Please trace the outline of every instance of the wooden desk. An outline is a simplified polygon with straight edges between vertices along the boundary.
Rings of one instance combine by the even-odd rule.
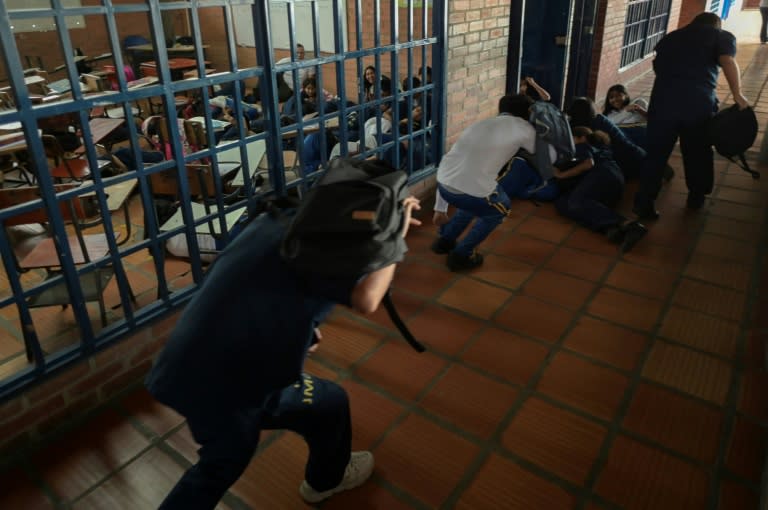
[[[221,234],[221,229],[218,217],[207,222],[196,226],[195,231],[199,234]],[[185,225],[182,214],[181,208],[179,208],[170,219],[160,226],[160,231],[170,231]],[[190,203],[194,219],[199,219],[209,214],[213,214],[217,212],[217,207],[212,205],[208,207],[208,213],[205,205],[195,202]],[[229,212],[225,215],[225,221],[228,231],[232,228],[242,215],[247,212],[247,208],[243,207]]]
[[[184,72],[196,68],[198,62],[194,59],[186,58],[173,58],[168,60],[168,66],[171,73],[172,80],[176,81],[184,78]],[[150,61],[140,64],[140,68],[142,76],[158,76],[157,65],[156,61]],[[206,66],[209,62],[205,62]]]
[[[124,123],[124,119],[101,117],[90,119],[89,124],[91,132],[92,143],[97,144],[103,140]],[[82,145],[73,151],[78,154],[84,154],[86,150],[84,145]]]

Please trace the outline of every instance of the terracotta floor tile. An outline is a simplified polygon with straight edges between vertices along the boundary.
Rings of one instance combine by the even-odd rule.
[[[461,358],[468,364],[494,375],[516,384],[525,385],[539,369],[549,353],[549,349],[541,344],[508,332],[494,328],[488,328],[466,349]]]
[[[527,335],[552,343],[557,341],[565,331],[572,318],[573,312],[526,296],[517,296],[495,316],[494,321],[499,324],[522,334]]]
[[[734,202],[722,201],[719,200],[714,202],[711,208],[711,214],[735,220],[750,222],[756,222],[761,221],[760,209],[752,206],[733,203]]]
[[[565,239],[576,227],[573,223],[567,222],[555,221],[535,216],[531,216],[518,226],[516,232],[520,234],[555,243],[559,243]]]
[[[728,358],[732,358],[735,354],[737,340],[739,333],[739,327],[737,323],[674,306],[668,311],[662,322],[659,334],[674,341],[688,345],[695,348]]]
[[[709,481],[707,472],[691,464],[639,443],[623,436],[618,436],[612,446],[605,466],[599,475],[594,490],[603,497],[627,510],[670,509],[701,509],[706,508]]]
[[[647,236],[640,242],[643,244],[651,243],[661,245],[665,245],[684,246],[693,241],[700,229],[700,226],[703,221],[701,215],[691,215],[682,205],[683,197],[676,197],[680,203],[675,205],[673,209],[665,208],[663,212],[663,221],[645,225],[649,228]]]
[[[352,510],[356,509],[385,510],[409,510],[414,507],[400,500],[385,488],[373,481],[368,481],[363,486],[351,491],[345,491],[334,496],[322,504],[323,510]]]
[[[537,476],[518,465],[496,454],[491,454],[473,480],[470,486],[462,495],[455,508],[459,510],[549,510],[560,509],[565,510],[575,508],[576,497],[556,485]]]
[[[445,305],[458,309],[475,316],[485,319],[489,319],[511,296],[511,292],[469,278],[465,278],[458,281],[440,295],[439,302]]]
[[[768,372],[747,372],[741,377],[740,394],[738,408],[740,411],[750,416],[763,420],[768,419],[768,408],[765,404],[768,400]]]
[[[398,265],[393,282],[393,288],[402,289],[429,298],[433,297],[444,289],[456,278],[456,274],[450,272],[443,266],[437,266],[423,262],[419,260],[410,260],[406,259],[404,262]]]
[[[458,365],[452,365],[420,402],[420,407],[446,420],[468,432],[485,439],[489,439],[517,397],[518,391],[510,386],[494,381],[474,371]]]
[[[442,504],[454,489],[470,464],[476,457],[479,452],[479,447],[421,417],[412,414],[387,436],[382,443],[374,452],[377,464],[376,473],[434,509]]]
[[[675,304],[734,321],[740,321],[744,312],[746,298],[744,294],[735,290],[727,289],[710,284],[683,278],[672,300]]]
[[[662,301],[634,295],[621,291],[603,287],[592,300],[587,310],[591,314],[621,324],[643,330],[650,331],[656,324],[663,305]]]
[[[513,290],[518,288],[530,277],[535,267],[526,263],[501,256],[490,254],[485,257],[484,262],[482,266],[472,271],[472,277]]]
[[[536,297],[542,300],[575,310],[583,306],[594,289],[595,283],[543,269],[536,272],[526,283],[523,290],[524,294]]]
[[[100,485],[92,492],[80,500],[72,507],[76,510],[100,510],[110,508],[118,508],[128,510],[142,510],[150,508],[157,508],[162,501],[183,474],[184,469],[166,454],[156,448],[152,448]]]
[[[385,396],[375,392],[358,383],[346,379],[342,384],[349,397],[352,420],[352,429],[353,433],[352,444],[353,450],[368,450],[385,432],[403,411],[403,407]]]
[[[51,510],[55,508],[53,503],[41,488],[37,486],[21,468],[11,468],[0,472],[0,507],[7,509],[40,510]]]
[[[132,417],[151,430],[156,435],[161,436],[182,423],[185,419],[176,412],[160,403],[152,397],[145,388],[135,390],[125,397],[121,399],[120,404],[125,411]]]
[[[405,342],[398,339],[392,339],[375,352],[357,368],[357,375],[364,379],[401,398],[408,400],[414,400],[423,390],[443,369],[447,363],[442,359],[429,352],[418,353],[409,347]]]
[[[321,378],[333,381],[337,380],[340,374],[335,370],[321,363],[314,358],[317,354],[310,353],[305,361],[303,370],[304,372],[315,376]],[[320,349],[323,348],[321,343]]]
[[[700,253],[694,253],[691,259],[685,267],[684,275],[690,278],[700,280],[720,286],[732,288],[742,292],[746,292],[749,286],[751,274],[751,267],[736,262],[723,259]]]
[[[606,279],[605,283],[614,287],[647,297],[660,300],[666,299],[673,287],[677,279],[677,275],[670,273],[621,261],[613,268]]]
[[[593,281],[599,281],[613,262],[611,258],[571,249],[569,248],[560,248],[552,257],[546,265],[547,269],[557,271],[577,277]]]
[[[612,420],[624,395],[628,382],[627,378],[613,370],[595,365],[567,353],[561,352],[556,354],[540,379],[537,390],[571,406],[581,409],[599,418],[606,420]]]
[[[703,254],[727,260],[744,264],[749,264],[753,261],[756,251],[756,247],[754,242],[741,241],[713,234],[704,233],[699,237],[699,241],[694,249],[696,254]]]
[[[427,305],[422,312],[407,321],[408,327],[417,339],[430,348],[455,356],[477,332],[484,327],[484,322],[476,319],[442,307],[433,305]]]
[[[642,242],[637,244],[631,252],[627,253],[622,256],[623,260],[631,263],[649,267],[668,272],[679,272],[685,262],[688,255],[688,250],[674,244],[657,244],[649,242]]]
[[[724,404],[730,384],[732,368],[729,364],[718,359],[689,349],[657,340],[654,344],[643,368],[642,375],[647,378],[720,405]]]
[[[82,426],[61,437],[55,442],[34,455],[33,460],[42,477],[63,499],[70,501],[82,494],[109,473],[119,468],[148,445],[148,440],[139,433],[130,422],[112,410],[106,410],[91,419]]]
[[[575,484],[580,485],[584,483],[597,457],[607,431],[604,427],[534,397],[528,399],[517,413],[509,426],[504,432],[501,440],[504,447],[552,473]]]
[[[714,216],[710,216],[706,219],[705,226],[705,231],[712,234],[739,240],[745,242],[753,242],[760,234],[760,224],[740,221]]]
[[[608,257],[615,257],[617,253],[617,245],[609,242],[605,236],[584,228],[576,228],[563,245],[574,249]]]
[[[648,342],[647,336],[603,321],[584,316],[579,319],[575,326],[568,334],[563,345],[568,348],[611,364],[621,369],[630,371],[635,369],[640,356],[645,349]]]
[[[321,360],[341,368],[348,368],[374,349],[381,341],[385,335],[355,319],[338,313],[333,315],[320,328],[323,337],[319,349],[313,356],[316,360]]]
[[[306,444],[301,437],[295,434],[290,433],[283,435],[271,444],[257,453],[241,477],[230,490],[234,494],[240,498],[248,505],[253,508],[296,510],[312,508],[302,500],[297,489],[304,478],[304,471],[308,453]]]
[[[755,509],[759,508],[760,495],[756,492],[736,482],[726,480],[720,483],[720,489],[719,510],[734,510]]]
[[[726,468],[741,477],[759,484],[762,476],[766,457],[766,447],[768,443],[766,436],[766,429],[762,426],[738,416],[735,421],[728,446],[726,461]]]
[[[720,410],[654,385],[641,382],[633,396],[622,426],[627,430],[648,438],[680,453],[713,465],[717,454],[722,426],[722,414]]]
[[[533,265],[540,265],[549,259],[553,252],[557,249],[557,245],[527,236],[514,233],[508,236],[506,241],[492,246],[491,251],[496,254],[518,259]]]

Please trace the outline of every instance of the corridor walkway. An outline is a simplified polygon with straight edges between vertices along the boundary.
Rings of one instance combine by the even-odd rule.
[[[428,251],[435,232],[429,224],[412,232],[409,257],[397,274],[394,297],[414,334],[428,345],[428,353],[416,354],[400,339],[382,311],[368,320],[339,309],[324,329],[325,340],[306,368],[311,373],[336,380],[348,390],[352,404],[355,449],[372,449],[377,459],[373,478],[362,487],[329,500],[322,509],[603,509],[758,509],[768,435],[768,378],[765,347],[768,336],[768,252],[768,166],[756,163],[763,132],[749,158],[765,177],[756,182],[734,165],[718,157],[716,190],[699,213],[684,209],[686,195],[679,153],[670,162],[678,171],[659,202],[662,218],[632,253],[622,257],[604,239],[558,217],[550,204],[515,203],[510,219],[483,245],[487,263],[473,273],[457,275],[446,271],[442,258]],[[156,404],[139,386],[49,444],[18,459],[0,476],[0,509],[55,509],[154,509],[195,456],[195,447],[180,417]],[[289,433],[265,433],[261,450],[219,507],[284,510],[308,508],[297,494],[307,450],[300,438]],[[762,130],[768,120],[768,46],[742,45],[738,58],[743,72],[745,94],[756,106]],[[633,96],[648,95],[650,77],[629,84]]]

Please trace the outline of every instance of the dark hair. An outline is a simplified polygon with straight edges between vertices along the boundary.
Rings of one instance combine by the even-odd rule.
[[[711,12],[702,12],[693,19],[690,24],[693,25],[704,25],[711,26],[720,30],[721,26],[721,18],[717,15]]]
[[[415,76],[410,79],[406,78],[403,79],[402,86],[403,91],[407,91],[421,86],[421,82],[418,77]]]
[[[572,135],[575,137],[585,137],[590,145],[598,147],[603,146],[609,146],[611,142],[610,136],[606,132],[599,130],[594,131],[590,128],[585,126],[576,126],[572,128]]]
[[[617,84],[610,87],[607,92],[603,107],[603,115],[607,115],[609,113],[614,110],[609,101],[609,97],[612,92],[618,92],[624,94],[625,98],[622,106],[625,107],[630,103],[630,98],[629,93],[627,89],[623,84]]]
[[[382,94],[386,93],[391,94],[392,90],[391,78],[385,76],[381,76],[380,85],[380,87]]]
[[[423,75],[424,69],[426,69],[426,81],[427,83],[431,83],[431,74],[432,70],[430,66],[426,66],[425,68],[419,67],[419,76],[422,76],[423,79],[424,77]]]
[[[571,126],[590,126],[597,114],[594,102],[589,97],[577,97],[572,102],[567,112]]]
[[[309,84],[317,88],[317,84],[316,79],[315,77],[307,77],[309,78],[305,78],[302,84],[302,88],[306,88]]]
[[[362,74],[363,82],[366,83],[367,83],[365,77],[366,74],[369,69],[373,71],[374,73],[374,79],[375,81],[376,70],[374,66],[373,65],[369,65],[365,67]]]
[[[534,101],[528,96],[520,94],[513,95],[506,95],[500,98],[498,105],[498,110],[500,114],[503,113],[522,118],[527,119],[529,115],[529,110]]]

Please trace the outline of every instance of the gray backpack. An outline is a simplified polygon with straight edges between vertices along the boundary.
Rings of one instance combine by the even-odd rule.
[[[545,182],[553,177],[553,166],[559,166],[572,160],[575,155],[575,148],[569,123],[566,115],[550,102],[538,101],[531,106],[529,120],[537,132],[534,163],[536,168]],[[550,147],[554,148],[556,156],[553,162],[550,157]]]

